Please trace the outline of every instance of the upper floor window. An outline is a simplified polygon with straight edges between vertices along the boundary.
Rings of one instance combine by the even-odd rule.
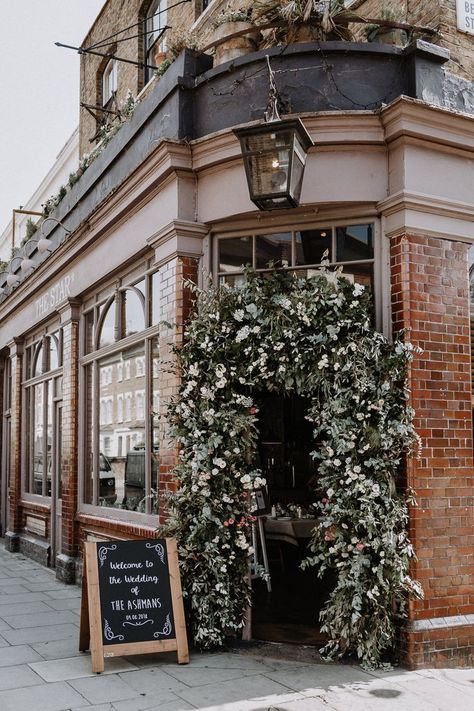
[[[146,14],[144,23],[145,25],[145,39],[144,43],[145,49],[145,83],[151,79],[153,72],[152,67],[157,67],[165,57],[166,48],[165,41],[161,34],[163,29],[166,25],[167,15],[167,0],[153,0]]]
[[[111,99],[117,90],[117,61],[114,59],[110,59],[106,65],[102,77],[102,104],[105,106]]]

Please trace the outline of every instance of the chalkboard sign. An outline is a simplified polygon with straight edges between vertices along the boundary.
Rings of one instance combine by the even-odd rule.
[[[92,658],[92,671],[99,672],[104,671],[104,657],[177,650],[179,663],[185,663],[189,661],[175,539],[152,539],[154,540],[89,542],[85,544],[85,573],[81,614],[80,648],[83,652],[90,646]]]

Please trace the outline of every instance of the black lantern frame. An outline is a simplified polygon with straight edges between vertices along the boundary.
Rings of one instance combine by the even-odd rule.
[[[272,121],[255,126],[233,129],[240,141],[251,201],[261,210],[273,210],[297,207],[299,203],[307,152],[314,143],[300,119]]]

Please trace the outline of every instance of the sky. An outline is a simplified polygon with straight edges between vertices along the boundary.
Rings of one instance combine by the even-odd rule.
[[[79,118],[79,55],[72,50],[55,47],[55,42],[79,46],[103,5],[105,0],[0,0],[0,16],[2,28],[2,40],[0,46],[0,234],[11,219],[12,209],[25,204],[51,167],[57,155],[77,126]]]

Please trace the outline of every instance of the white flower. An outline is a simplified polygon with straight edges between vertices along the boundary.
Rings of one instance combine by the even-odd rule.
[[[236,342],[240,342],[244,340],[248,337],[251,332],[251,330],[248,326],[244,326],[237,332],[236,339],[235,337]]]
[[[227,381],[224,377],[216,382],[216,387],[222,389],[220,388],[224,388],[227,382]]]
[[[244,319],[245,315],[244,311],[241,309],[237,309],[233,314],[234,319],[239,322],[240,322]]]
[[[251,480],[250,476],[247,473],[240,478],[241,483],[245,484],[250,482]]]
[[[333,462],[334,466],[338,467],[342,464],[341,463],[340,459],[337,458],[333,460]]]
[[[364,291],[365,290],[365,286],[359,283],[357,283],[354,285],[353,294],[356,298],[357,297],[361,295]]]
[[[224,459],[220,458],[215,458],[214,460],[213,458],[213,463],[218,467],[222,469],[226,467],[226,463]]]

